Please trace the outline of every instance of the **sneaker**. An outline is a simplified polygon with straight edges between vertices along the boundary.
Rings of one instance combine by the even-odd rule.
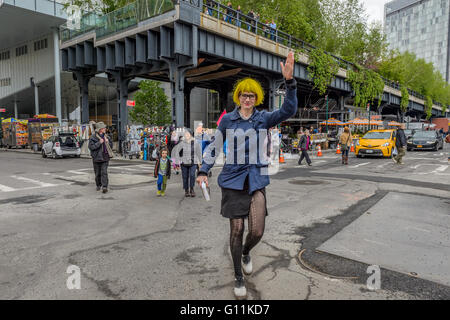
[[[312,164],[310,163],[308,163],[308,166],[312,166]]]
[[[236,299],[245,299],[247,296],[247,291],[245,285],[244,279],[239,279],[241,280],[235,279],[235,281],[234,294]]]
[[[165,196],[165,192],[163,190],[161,193],[161,196]]]
[[[242,262],[242,266],[243,270],[246,275],[250,275],[251,274],[253,270],[252,265],[252,261],[250,255],[243,255]]]
[[[190,195],[191,197],[195,197],[196,195],[193,188],[192,190],[191,188]]]
[[[404,163],[405,162],[401,161],[397,163],[400,165],[404,165]]]
[[[101,186],[97,186],[96,189],[98,191],[102,190],[101,189]]]
[[[161,191],[158,190],[157,192],[157,196],[161,196]]]
[[[391,158],[394,163],[397,164],[398,164],[397,160],[393,157]]]
[[[108,189],[107,188],[103,188],[103,191],[101,192],[106,193],[108,192]]]
[[[189,192],[187,191],[185,191],[185,197],[190,197],[191,196]]]

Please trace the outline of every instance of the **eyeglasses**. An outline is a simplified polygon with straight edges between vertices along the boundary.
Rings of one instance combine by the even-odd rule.
[[[252,94],[241,94],[240,97],[241,97],[245,100],[244,101],[248,98],[248,99],[252,100],[256,99],[256,95]]]

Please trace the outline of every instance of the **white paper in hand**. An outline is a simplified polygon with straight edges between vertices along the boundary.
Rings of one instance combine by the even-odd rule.
[[[207,187],[205,182],[202,182],[201,186],[203,195],[206,201],[210,201],[210,199],[209,188]]]

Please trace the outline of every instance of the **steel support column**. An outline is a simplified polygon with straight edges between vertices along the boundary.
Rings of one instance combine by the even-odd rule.
[[[111,71],[107,72],[112,76],[116,83],[117,96],[119,101],[118,124],[119,149],[122,152],[122,142],[126,140],[127,133],[128,117],[129,110],[128,109],[127,103],[129,91],[128,88],[129,84],[133,77],[125,77],[122,72],[116,71]]]
[[[81,118],[81,123],[84,124],[88,124],[89,122],[89,87],[88,87],[90,79],[93,77],[89,74],[85,74],[81,72],[74,72],[73,74],[77,81],[80,89],[80,96]]]
[[[269,90],[268,94],[269,100],[269,111],[273,111],[275,110],[275,106],[276,92],[281,86],[284,82],[284,79],[280,79],[266,78],[268,82],[269,86]]]

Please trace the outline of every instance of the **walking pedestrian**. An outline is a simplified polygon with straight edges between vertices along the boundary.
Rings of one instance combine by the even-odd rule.
[[[202,161],[201,145],[197,143],[191,134],[187,129],[185,132],[183,141],[180,144],[180,152],[179,154],[181,162],[181,166],[183,182],[183,187],[185,191],[185,197],[195,197],[196,195],[194,190],[195,182],[195,175],[198,168]]]
[[[397,131],[396,136],[396,141],[397,155],[393,157],[392,158],[395,163],[402,165],[404,164],[402,160],[402,159],[406,153],[407,144],[407,140],[406,136],[404,132],[405,125],[403,124],[402,124]]]
[[[254,144],[259,145],[258,140],[267,135],[267,130],[277,125],[291,117],[297,112],[297,85],[293,77],[294,59],[294,54],[290,51],[285,64],[281,63],[282,74],[285,79],[286,93],[285,100],[281,109],[271,112],[259,111],[255,108],[263,103],[264,93],[260,83],[250,77],[237,82],[233,94],[233,99],[237,106],[234,111],[225,115],[220,123],[214,140],[206,150],[204,160],[197,179],[199,185],[204,183],[208,186],[208,173],[222,148],[217,141],[223,141],[222,138],[229,142],[229,149],[231,143],[228,139],[236,140],[243,132],[256,131],[254,138],[245,139],[245,143],[233,143],[233,150],[229,150],[227,162],[218,178],[218,183],[222,191],[221,215],[230,220],[230,247],[234,267],[235,279],[234,294],[237,299],[245,298],[247,293],[242,268],[246,274],[251,274],[253,269],[250,254],[251,249],[255,247],[263,236],[267,212],[265,187],[270,183],[266,170],[268,165],[261,155],[257,156],[249,151],[256,150]],[[243,245],[243,236],[245,227],[244,222],[248,217],[249,232]],[[235,163],[240,161],[234,161],[235,155],[242,155],[246,163]],[[252,157],[256,163],[252,163]]]
[[[310,139],[309,130],[306,129],[304,133],[302,135],[300,139],[299,146],[300,146],[301,154],[300,158],[298,162],[298,165],[301,165],[303,159],[306,159],[308,166],[312,166],[312,163],[309,157],[308,152],[310,143]]]
[[[340,147],[342,154],[342,164],[347,165],[348,165],[348,157],[349,151],[353,138],[351,134],[349,127],[345,127],[343,132],[340,137],[339,141]]]
[[[166,148],[162,148],[164,149],[161,149],[161,157],[157,159],[154,171],[154,177],[157,178],[157,196],[165,196],[165,192],[167,184],[167,180],[170,179],[171,171],[171,165],[170,160],[168,157],[168,151]]]
[[[106,125],[102,122],[100,122],[95,125],[95,131],[90,138],[88,146],[93,160],[93,164],[95,175],[95,180],[97,188],[97,191],[103,190],[103,194],[108,192],[108,185],[109,181],[108,176],[108,167],[110,159],[113,157],[112,146],[112,142],[111,138],[106,135]]]

